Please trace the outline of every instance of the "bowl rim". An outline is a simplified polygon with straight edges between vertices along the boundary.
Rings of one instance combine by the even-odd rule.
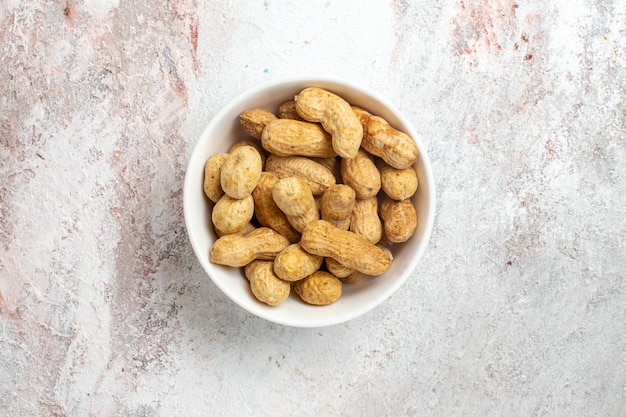
[[[183,187],[183,212],[187,236],[196,257],[202,268],[216,286],[232,301],[246,311],[252,314],[271,322],[291,327],[310,328],[322,327],[339,324],[356,318],[376,308],[398,290],[414,272],[430,241],[434,224],[436,201],[436,191],[431,163],[425,146],[412,123],[396,106],[380,93],[365,85],[339,77],[326,75],[310,74],[301,74],[292,76],[278,77],[262,82],[244,90],[232,98],[214,114],[194,144],[187,163]],[[312,321],[304,323],[284,318],[278,318],[268,313],[262,308],[255,309],[241,301],[216,277],[209,271],[208,258],[201,250],[197,241],[191,231],[191,208],[187,201],[190,197],[190,193],[198,191],[192,189],[192,181],[191,170],[197,163],[194,158],[205,138],[223,118],[247,98],[256,96],[260,92],[283,85],[302,84],[339,85],[343,88],[354,90],[356,94],[367,96],[373,99],[389,110],[407,129],[420,150],[418,157],[425,173],[425,178],[420,178],[420,183],[426,181],[429,192],[429,197],[427,203],[427,214],[422,238],[413,254],[407,263],[406,271],[402,278],[397,280],[378,295],[374,301],[352,309],[341,315],[316,322]],[[204,262],[203,254],[207,258]]]

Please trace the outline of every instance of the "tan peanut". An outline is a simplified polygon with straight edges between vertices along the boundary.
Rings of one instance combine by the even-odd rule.
[[[418,156],[418,149],[416,143],[405,133],[395,129],[384,119],[378,116],[373,115],[361,108],[353,106],[353,111],[360,121],[363,127],[363,139],[361,145],[364,149],[373,155],[380,157],[391,166],[398,169],[404,169],[410,167],[416,160]]]
[[[253,146],[241,146],[230,152],[220,171],[220,181],[222,188],[226,194],[233,198],[243,198],[251,193],[259,181],[262,170],[262,160],[258,151]]]
[[[347,276],[343,278],[339,278],[342,283],[345,284],[351,284],[359,281],[366,276],[362,273],[357,271],[353,271],[352,273]]]
[[[241,267],[246,265],[256,259],[267,260],[273,260],[276,256],[280,252],[289,245],[289,240],[272,229],[265,227],[260,227],[245,235],[231,234],[222,236],[215,241],[209,252],[209,258],[210,262],[217,264],[235,267]]]
[[[332,140],[330,135],[318,124],[304,121],[300,121],[288,119],[278,119],[269,123],[264,129],[261,136],[261,143],[264,149],[273,154],[279,156],[286,156],[295,155],[324,158],[332,157],[337,155],[332,146]]]
[[[304,278],[314,273],[321,267],[324,258],[307,252],[302,249],[298,242],[289,246],[277,255],[274,261],[274,271],[277,276],[283,280],[293,282]]]
[[[254,212],[254,200],[250,194],[241,199],[235,199],[225,194],[218,201],[213,208],[211,215],[212,222],[218,234],[227,234],[236,233],[242,230],[252,219]]]
[[[342,158],[341,165],[341,173],[344,183],[348,185],[354,189],[358,199],[366,199],[375,196],[380,191],[381,185],[380,173],[375,164],[373,157],[365,151],[360,149],[355,157],[351,159]]]
[[[299,295],[302,300],[309,304],[318,305],[327,305],[332,303],[340,298],[342,291],[342,284],[340,280],[328,272],[323,271],[319,271],[295,283],[293,287],[295,292]]]
[[[339,157],[321,158],[317,158],[313,157],[312,160],[322,165],[328,169],[332,173],[335,178],[335,183],[342,183],[341,172],[341,159],[343,159]]]
[[[230,147],[228,152],[229,154],[233,151],[239,147],[246,146],[251,146],[258,151],[262,161],[262,165],[264,166],[267,157],[267,153],[265,149],[261,146],[260,142],[249,139],[243,139],[236,142]]]
[[[273,262],[269,261],[255,260],[246,266],[244,270],[245,276],[249,280],[251,290],[254,296],[260,301],[271,306],[279,305],[287,299],[290,293],[291,288],[291,284],[279,278],[273,271]]]
[[[222,166],[228,157],[228,154],[224,153],[219,153],[208,158],[205,164],[203,187],[205,194],[212,202],[216,203],[221,198],[224,193],[220,181],[220,173]]]
[[[399,243],[407,241],[415,232],[417,225],[417,213],[410,199],[399,201],[393,200],[386,196],[382,196],[380,204],[380,216],[382,220],[385,234],[388,240],[394,243]]]
[[[348,276],[354,272],[354,270],[345,266],[336,260],[332,258],[325,258],[325,265],[329,272],[338,278],[344,278]]]
[[[298,242],[300,238],[300,234],[289,222],[285,214],[276,204],[272,195],[272,190],[274,186],[279,179],[274,173],[263,171],[261,175],[260,179],[252,194],[254,201],[254,210],[257,221],[263,226],[270,227],[288,239],[292,243]]]
[[[288,177],[277,180],[272,190],[272,195],[276,204],[285,214],[289,222],[297,231],[302,232],[310,222],[314,221],[319,219],[319,211],[310,188],[305,181],[297,177]]]
[[[290,119],[304,121],[304,119],[297,113],[296,108],[296,104],[294,100],[288,100],[280,105],[278,111],[278,117],[282,119]]]
[[[381,176],[381,187],[387,196],[395,200],[404,200],[413,196],[417,190],[418,184],[418,180],[417,175],[413,167],[409,167],[404,169],[397,169],[392,167],[383,161],[379,161],[378,166]]]
[[[378,214],[378,198],[376,196],[356,201],[351,216],[350,228],[349,230],[364,237],[371,243],[375,244],[379,242],[383,234],[383,228],[382,223]]]
[[[241,235],[245,235],[251,232],[256,229],[256,226],[250,222],[245,225],[242,229],[234,233]],[[215,233],[218,238],[223,236],[227,234],[214,227]],[[227,233],[230,234],[232,233]]]
[[[306,182],[314,195],[321,195],[331,185],[336,183],[334,175],[324,166],[306,157],[298,156],[287,156],[283,157],[272,155],[267,158],[265,170],[274,173],[280,178],[284,178],[294,176],[298,177]]]
[[[333,146],[337,154],[345,158],[354,158],[361,144],[363,137],[363,126],[352,110],[349,103],[339,96],[324,89],[316,87],[308,87],[303,90],[294,97],[298,114],[304,119],[308,121],[321,123],[325,130],[331,134]]]
[[[250,135],[256,139],[260,139],[264,127],[270,122],[277,119],[276,115],[266,110],[258,108],[253,108],[245,111],[240,114],[239,119],[242,126]]]
[[[379,247],[367,241],[364,237],[352,232],[341,229],[324,220],[318,220],[309,224],[303,232],[300,242],[303,249],[310,253],[326,257],[332,257],[345,266],[368,275],[378,276],[385,272],[390,266],[393,259],[391,252],[384,248]]]
[[[331,186],[324,192],[321,203],[320,214],[322,219],[328,221],[341,229],[348,230],[350,226],[352,212],[355,204],[356,197],[356,193],[350,186],[343,184],[336,184]]]

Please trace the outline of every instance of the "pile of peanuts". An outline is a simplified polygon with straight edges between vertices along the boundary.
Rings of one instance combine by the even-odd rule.
[[[252,136],[235,143],[227,152],[213,155],[206,161],[204,173],[204,193],[214,204],[210,218],[218,238],[210,249],[209,258],[211,263],[243,268],[253,294],[259,301],[273,306],[282,303],[293,289],[304,302],[315,305],[328,305],[340,298],[343,284],[353,283],[364,277],[382,275],[390,266],[394,257],[388,248],[391,244],[405,242],[414,234],[417,226],[417,214],[411,199],[418,187],[417,175],[412,166],[418,156],[417,145],[408,135],[395,129],[385,120],[349,103],[340,96],[319,87],[308,87],[280,106],[277,114],[258,108],[246,110],[239,117],[241,125]]]

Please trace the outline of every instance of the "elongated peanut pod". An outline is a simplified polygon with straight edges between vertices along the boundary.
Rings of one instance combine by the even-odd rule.
[[[285,214],[289,222],[297,231],[302,232],[310,222],[319,219],[319,211],[312,193],[309,186],[301,179],[297,177],[288,177],[279,180],[274,186],[272,191],[272,195],[276,204]]]
[[[307,87],[294,97],[298,114],[304,119],[313,122],[317,122],[321,123],[325,130],[331,134],[333,147],[339,156],[346,158],[354,158],[361,144],[363,137],[363,126],[352,110],[349,103],[339,96],[324,89],[316,87]]]
[[[268,124],[264,129],[261,136],[261,143],[264,149],[273,154],[279,156],[299,155],[303,156],[325,158],[333,157],[337,155],[333,148],[331,136],[318,124],[309,122],[286,119],[277,119]]]
[[[310,253],[321,256],[334,258],[345,266],[368,275],[378,276],[385,272],[390,266],[393,259],[391,252],[367,241],[364,237],[352,232],[341,229],[324,220],[317,220],[309,224],[304,231],[300,243],[303,249]]]
[[[380,157],[391,166],[398,169],[404,169],[410,167],[416,160],[418,156],[418,149],[416,144],[410,136],[392,127],[385,119],[374,115],[358,107],[352,106],[353,111],[360,121],[363,128],[363,139],[361,145],[365,150],[372,154]]]

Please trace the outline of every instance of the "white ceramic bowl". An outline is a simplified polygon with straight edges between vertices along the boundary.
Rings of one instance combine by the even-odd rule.
[[[359,316],[375,308],[399,288],[413,273],[426,247],[431,234],[435,208],[435,190],[432,172],[426,150],[413,126],[394,105],[369,88],[337,78],[302,76],[270,81],[244,92],[229,103],[212,119],[195,146],[187,168],[184,189],[184,214],[187,232],[194,251],[204,270],[221,291],[241,307],[253,314],[273,322],[296,327],[319,327],[341,323]],[[257,107],[276,112],[279,105],[289,99],[307,86],[318,86],[338,94],[348,101],[386,119],[391,125],[413,137],[420,151],[419,157],[414,165],[419,179],[419,188],[413,199],[418,215],[418,227],[413,237],[407,242],[392,246],[394,261],[388,271],[377,277],[368,277],[352,284],[344,284],[341,298],[329,306],[315,306],[304,304],[294,292],[282,305],[272,307],[264,304],[255,299],[250,290],[249,285],[241,269],[211,264],[208,258],[209,251],[216,237],[210,224],[210,204],[203,192],[203,171],[206,160],[215,153],[226,152],[233,143],[249,136],[240,126],[238,117],[244,110]]]

